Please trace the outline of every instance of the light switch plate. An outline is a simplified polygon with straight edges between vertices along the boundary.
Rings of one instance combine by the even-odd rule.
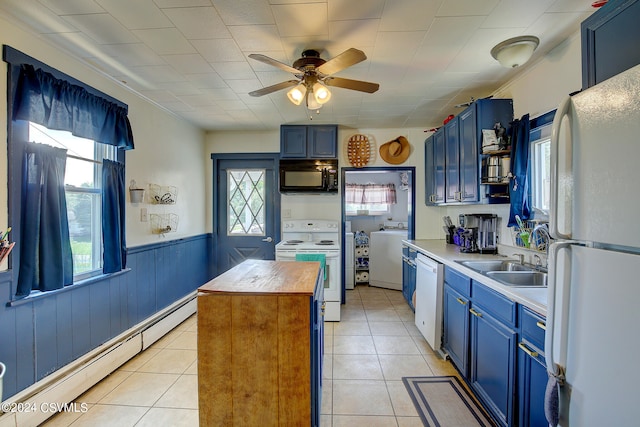
[[[147,208],[141,208],[140,211],[140,221],[142,222],[146,222],[148,221],[148,217]]]

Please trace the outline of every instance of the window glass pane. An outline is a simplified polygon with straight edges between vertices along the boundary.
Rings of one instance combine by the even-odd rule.
[[[65,189],[70,239],[74,265],[74,281],[80,280],[101,273],[102,263],[101,201],[101,163],[104,158],[115,160],[117,155],[116,147],[73,136],[70,132],[52,130],[33,123],[29,123],[29,141],[45,144],[61,148],[67,149],[67,158],[65,174]]]
[[[550,195],[550,151],[551,147],[549,138],[544,138],[531,142],[531,177],[532,181],[531,186],[531,197],[533,208],[543,214],[548,215]]]
[[[235,236],[248,235],[265,235],[264,222],[264,213],[265,195],[264,190],[265,169],[258,170],[228,170],[227,175],[228,189],[227,187],[228,201],[228,225],[227,234]]]

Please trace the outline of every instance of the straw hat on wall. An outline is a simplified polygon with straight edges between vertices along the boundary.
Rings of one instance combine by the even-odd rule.
[[[401,164],[406,161],[410,153],[410,144],[406,137],[400,136],[384,144],[380,147],[379,152],[382,159],[386,162],[392,164]]]

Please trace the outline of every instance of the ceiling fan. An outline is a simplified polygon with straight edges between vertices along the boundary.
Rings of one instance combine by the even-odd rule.
[[[331,94],[326,86],[330,86],[370,93],[377,92],[380,84],[356,80],[334,77],[333,74],[365,60],[367,56],[360,50],[351,48],[327,61],[321,58],[317,50],[309,49],[302,51],[302,57],[295,61],[293,67],[261,54],[249,54],[250,58],[281,69],[295,75],[298,80],[289,80],[250,92],[251,96],[258,97],[272,93],[286,88],[293,87],[286,96],[295,104],[300,105],[304,99],[309,109],[318,109],[329,100]]]

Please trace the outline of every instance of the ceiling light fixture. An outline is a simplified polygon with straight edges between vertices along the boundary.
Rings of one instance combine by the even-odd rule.
[[[300,105],[305,98],[307,93],[307,89],[305,83],[301,83],[296,86],[287,92],[287,97],[292,103],[296,105]]]
[[[307,92],[306,101],[306,105],[309,110],[318,110],[323,107],[323,103],[318,102],[314,93],[312,92]]]
[[[319,82],[316,82],[313,86],[312,91],[313,89],[313,94],[316,101],[320,104],[324,104],[329,101],[331,97],[331,93],[328,88]]]
[[[538,37],[526,35],[528,36],[519,36],[504,41],[495,46],[491,51],[492,57],[498,61],[503,66],[507,68],[515,68],[527,62],[531,57],[533,53],[538,46],[540,41]]]

